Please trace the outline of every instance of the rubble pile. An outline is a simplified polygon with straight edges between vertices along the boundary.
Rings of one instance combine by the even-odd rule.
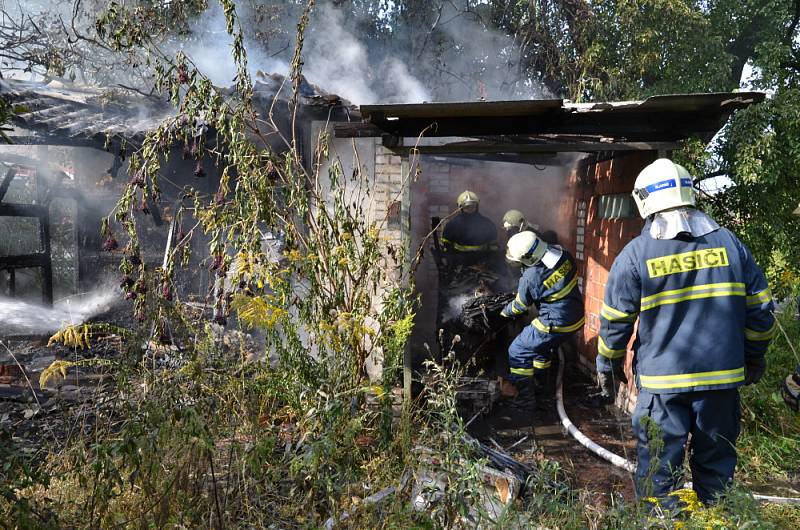
[[[499,294],[492,294],[480,296],[468,300],[462,305],[461,312],[458,318],[465,328],[477,332],[491,332],[496,330],[502,325],[503,321],[500,313],[507,304],[513,300],[515,295],[512,293],[503,293]]]
[[[110,335],[94,339],[91,349],[83,350],[72,349],[59,345],[51,347],[46,346],[47,339],[38,339],[3,341],[0,347],[0,373],[6,374],[0,378],[0,430],[10,432],[13,439],[24,450],[33,452],[53,443],[60,445],[73,436],[90,432],[95,420],[112,400],[114,384],[113,363],[122,353],[120,336]],[[40,377],[49,367],[51,374],[44,378]]]

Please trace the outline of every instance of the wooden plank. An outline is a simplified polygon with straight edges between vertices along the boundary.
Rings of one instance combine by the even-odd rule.
[[[5,176],[0,184],[0,202],[2,201],[6,194],[14,177],[15,177],[17,171],[15,167],[10,167]]]
[[[443,118],[408,118],[369,123],[338,125],[334,127],[335,137],[343,138],[381,137],[386,134],[407,138],[428,137],[471,137],[501,135],[595,135],[632,141],[675,141],[695,135],[704,137],[714,134],[722,125],[728,114],[715,113],[707,115],[687,114],[676,112],[628,114],[605,112],[593,113],[586,112],[560,115],[487,117],[478,119],[455,116]]]
[[[351,122],[351,123],[334,124],[334,133],[336,138],[379,138],[385,133],[381,128],[369,123],[359,123]]]
[[[48,256],[43,253],[34,253],[32,254],[0,257],[0,270],[10,270],[24,268],[31,268],[44,267],[46,261],[49,261]]]
[[[487,153],[547,153],[570,152],[597,152],[674,150],[680,147],[678,143],[670,142],[551,142],[538,144],[502,143],[489,143],[477,142],[463,142],[433,146],[420,146],[415,148],[407,146],[389,148],[396,153],[405,155],[413,153],[435,155],[449,155]]]
[[[26,217],[47,218],[49,215],[48,209],[40,205],[16,203],[0,203],[0,216],[19,217]]]
[[[376,105],[363,105],[359,107],[362,116],[372,122],[385,120],[389,118],[439,118],[457,116],[465,118],[509,116],[533,116],[557,111],[563,108],[563,100],[559,99],[545,100],[484,101],[440,103],[398,104]]]

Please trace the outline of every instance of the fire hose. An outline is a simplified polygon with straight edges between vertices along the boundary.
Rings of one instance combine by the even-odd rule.
[[[599,445],[589,438],[578,429],[568,417],[565,410],[563,400],[563,375],[565,362],[563,351],[559,349],[559,364],[556,385],[556,402],[558,414],[562,424],[566,431],[582,445],[588,449],[593,453],[616,466],[621,468],[631,473],[635,472],[636,466],[634,463]],[[800,498],[753,494],[754,499],[764,502],[779,504],[800,504]]]
[[[556,401],[558,414],[562,424],[569,434],[575,438],[579,443],[597,455],[618,467],[622,468],[629,472],[633,473],[636,467],[634,463],[602,447],[590,439],[579,430],[572,422],[567,415],[564,407],[563,398],[563,383],[564,359],[563,351],[559,350],[559,365],[556,386]]]

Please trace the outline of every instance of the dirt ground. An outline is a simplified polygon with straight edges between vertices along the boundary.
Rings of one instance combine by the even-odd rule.
[[[473,434],[487,444],[502,449],[519,461],[533,465],[544,459],[558,461],[574,487],[590,492],[595,503],[599,505],[607,505],[613,495],[629,500],[634,499],[633,480],[631,474],[603,460],[581,445],[564,430],[558,417],[554,396],[556,367],[554,366],[552,380],[537,399],[536,412],[529,426],[516,426],[511,427],[496,414],[492,413],[483,421],[477,422],[471,428]],[[572,421],[586,436],[607,449],[635,462],[635,446],[629,417],[615,408],[600,405],[591,396],[598,391],[595,384],[578,369],[568,365],[565,372],[563,393],[566,412]]]

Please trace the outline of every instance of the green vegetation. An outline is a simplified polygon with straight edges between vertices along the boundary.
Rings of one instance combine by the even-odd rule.
[[[767,355],[768,369],[762,380],[757,384],[741,390],[743,429],[738,445],[740,458],[738,469],[738,477],[749,483],[768,485],[774,481],[797,480],[800,472],[800,418],[785,405],[780,395],[780,388],[784,379],[800,362],[797,356],[800,351],[800,323],[794,317],[795,304],[790,304],[784,313],[779,315],[781,331],[771,345]]]

